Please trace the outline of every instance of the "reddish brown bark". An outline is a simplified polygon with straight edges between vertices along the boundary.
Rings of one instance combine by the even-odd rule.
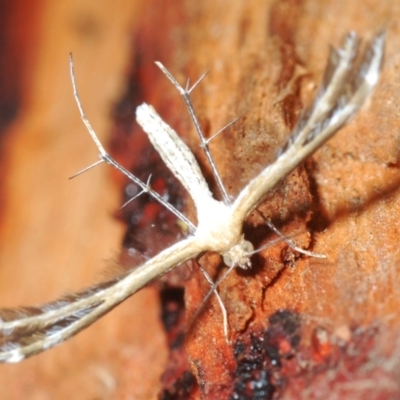
[[[209,135],[239,114],[241,120],[214,141],[211,148],[228,191],[235,196],[250,178],[273,159],[302,109],[312,98],[319,83],[331,44],[337,46],[350,29],[368,39],[381,28],[387,29],[387,46],[383,76],[372,99],[355,120],[274,190],[258,210],[288,235],[300,234],[294,238],[298,244],[328,256],[327,261],[301,257],[281,243],[262,252],[249,273],[234,272],[219,288],[229,314],[232,345],[227,345],[223,337],[220,312],[213,298],[186,335],[187,362],[183,347],[175,346],[166,368],[167,344],[177,343],[184,325],[178,302],[164,294],[176,275],[163,287],[164,324],[174,311],[175,318],[165,336],[158,320],[159,307],[156,289],[148,289],[137,295],[100,322],[61,347],[16,366],[0,366],[1,398],[94,398],[153,398],[168,391],[177,398],[263,398],[284,396],[288,398],[395,398],[399,396],[399,298],[398,270],[399,160],[397,21],[400,9],[396,2],[291,0],[283,1],[153,1],[139,7],[122,2],[94,3],[83,10],[70,1],[64,9],[43,2],[37,26],[37,51],[29,50],[33,63],[26,72],[27,92],[19,118],[6,133],[2,142],[3,210],[0,231],[0,306],[46,302],[65,291],[85,287],[122,244],[122,227],[109,217],[118,208],[119,187],[106,182],[104,168],[62,185],[63,179],[96,158],[93,146],[79,123],[70,92],[67,65],[67,51],[75,52],[77,78],[87,113],[99,133],[110,131],[110,104],[120,96],[117,128],[130,126],[134,108],[141,100],[150,103],[184,136],[202,162],[195,135],[178,94],[152,63],[156,58],[163,62],[180,82],[211,71],[192,96],[200,122]],[[141,169],[140,160],[148,149],[145,140],[125,136],[115,127],[111,147],[120,161]],[[195,267],[184,289],[188,316],[193,315],[209,286]],[[259,247],[271,237],[258,214],[251,214],[245,224],[246,235]],[[215,278],[219,272],[219,256],[207,254],[199,261]],[[171,233],[164,240],[160,234],[151,236],[147,251],[158,251],[164,241],[171,242]],[[167,189],[180,199],[184,192],[173,184]],[[143,214],[161,218],[157,211],[145,207]],[[141,232],[154,232],[143,224]],[[183,201],[191,216],[194,211]],[[165,373],[161,387],[160,374]]]

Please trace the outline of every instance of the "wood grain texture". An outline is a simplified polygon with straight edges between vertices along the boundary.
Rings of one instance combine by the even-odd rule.
[[[211,134],[238,115],[242,119],[212,143],[212,150],[228,192],[234,195],[265,165],[271,161],[293,126],[301,110],[311,100],[320,81],[331,44],[337,46],[349,29],[368,39],[379,29],[387,29],[387,45],[383,76],[372,99],[355,120],[279,186],[258,209],[289,235],[297,233],[296,243],[328,256],[326,261],[300,257],[281,243],[257,256],[251,273],[233,273],[219,290],[229,312],[232,346],[225,344],[218,306],[213,299],[186,336],[187,362],[183,350],[172,350],[166,371],[166,336],[171,344],[182,332],[164,336],[158,318],[159,311],[155,289],[144,290],[78,337],[56,349],[18,365],[0,366],[1,399],[29,398],[155,398],[159,392],[181,398],[274,398],[396,398],[399,394],[399,260],[397,241],[399,229],[399,93],[397,37],[400,8],[395,2],[291,0],[218,1],[79,2],[69,1],[58,5],[43,0],[38,6],[37,21],[28,38],[35,39],[34,49],[25,50],[27,68],[21,74],[25,89],[18,118],[2,137],[2,208],[0,232],[0,306],[29,305],[51,300],[67,290],[79,289],[92,282],[110,259],[116,260],[124,229],[112,217],[119,204],[122,179],[101,168],[70,182],[64,179],[95,159],[95,151],[79,120],[69,86],[67,53],[74,51],[78,84],[86,113],[104,141],[112,128],[111,109],[119,96],[119,119],[113,129],[112,147],[120,160],[141,169],[140,160],[148,149],[146,141],[120,132],[139,131],[128,114],[141,100],[150,103],[195,149],[197,141],[179,95],[153,64],[158,58],[182,84],[187,76],[193,80],[209,69],[210,73],[193,98],[202,127]],[[188,316],[194,313],[209,286],[194,267],[185,295]],[[258,214],[252,213],[245,225],[245,233],[257,245],[262,245],[271,237]],[[207,254],[199,262],[215,277],[219,271],[219,256]],[[151,253],[170,239],[145,226],[142,234],[150,233]],[[195,374],[199,387],[186,377]],[[205,166],[200,149],[194,152]],[[182,200],[190,215],[191,205]],[[159,384],[164,369],[163,389]]]

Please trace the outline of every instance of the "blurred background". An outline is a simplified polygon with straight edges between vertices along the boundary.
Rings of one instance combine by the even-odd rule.
[[[144,158],[154,159],[144,136],[134,123],[134,110],[141,100],[152,104],[176,128],[203,161],[185,109],[175,90],[152,63],[160,59],[182,84],[188,76],[193,80],[209,69],[210,73],[193,97],[204,131],[210,135],[238,115],[241,120],[211,147],[229,192],[234,196],[253,175],[274,158],[304,106],[312,99],[322,75],[330,45],[338,46],[346,33],[353,29],[368,40],[380,29],[387,30],[386,60],[382,78],[372,100],[355,121],[288,178],[259,210],[289,235],[302,233],[298,244],[328,256],[326,264],[294,255],[282,244],[261,254],[252,274],[234,274],[220,290],[230,316],[233,338],[231,347],[224,341],[218,307],[213,303],[187,339],[185,356],[182,315],[179,319],[179,343],[171,344],[171,328],[159,317],[165,310],[157,285],[144,289],[85,331],[63,345],[16,365],[0,365],[0,399],[139,399],[234,398],[313,398],[384,399],[399,398],[399,284],[398,217],[400,212],[399,173],[399,57],[398,45],[400,6],[397,2],[300,0],[202,1],[66,0],[0,1],[0,307],[40,304],[88,286],[102,279],[122,259],[128,265],[126,248],[139,248],[136,263],[177,238],[180,232],[168,218],[149,208],[135,227],[146,240],[134,238],[123,221],[135,215],[117,211],[126,198],[126,180],[104,164],[70,181],[69,176],[97,160],[97,152],[79,117],[70,82],[68,55],[73,52],[77,84],[86,114],[103,143],[120,162],[130,168],[142,169],[144,180],[159,164],[149,169],[141,164]],[[187,285],[186,308],[193,313],[208,287],[195,268]],[[159,184],[185,212],[194,215],[182,189],[167,179]],[[269,235],[254,216],[249,219],[246,232],[261,246]],[[257,357],[246,352],[255,337],[270,344]],[[207,256],[202,262],[213,272],[220,262]],[[296,340],[291,336],[287,318],[295,325]],[[249,362],[251,373],[244,374],[243,360]],[[183,308],[183,297],[175,301]]]

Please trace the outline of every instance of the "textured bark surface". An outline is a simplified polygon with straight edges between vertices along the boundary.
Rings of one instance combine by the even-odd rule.
[[[82,125],[71,96],[67,60],[68,51],[74,52],[79,89],[88,116],[104,142],[112,130],[110,145],[118,159],[146,176],[154,170],[160,174],[151,180],[194,216],[181,188],[168,178],[133,120],[134,109],[141,100],[152,104],[192,147],[213,182],[179,95],[152,62],[159,58],[182,84],[188,76],[193,81],[208,69],[209,75],[192,96],[204,132],[211,134],[238,115],[240,120],[212,142],[212,151],[229,194],[235,197],[246,182],[272,160],[292,128],[302,108],[310,102],[318,87],[331,45],[338,46],[346,33],[351,30],[368,39],[379,29],[387,29],[386,57],[382,78],[370,102],[347,127],[279,185],[258,208],[261,214],[274,222],[286,235],[294,235],[297,244],[328,256],[327,261],[298,256],[282,242],[255,256],[251,272],[234,272],[219,288],[229,315],[231,346],[224,341],[219,305],[212,298],[185,337],[187,360],[183,345],[183,319],[179,272],[160,283],[165,334],[160,324],[158,296],[154,288],[146,289],[126,302],[101,321],[63,346],[18,365],[0,366],[0,397],[5,399],[80,398],[157,398],[208,398],[212,399],[297,398],[386,399],[400,397],[399,288],[398,216],[400,212],[398,51],[400,6],[396,2],[291,0],[283,1],[210,1],[88,2],[68,1],[60,4],[48,1],[37,2],[34,19],[19,36],[35,43],[21,54],[26,69],[21,69],[18,117],[4,132],[1,146],[0,305],[9,307],[44,302],[93,282],[110,260],[117,260],[123,237],[123,226],[114,219],[124,180],[101,167],[68,183],[67,177],[95,159],[95,150]],[[150,255],[177,236],[173,222],[152,205],[141,205],[141,220],[130,229],[140,231],[140,239],[125,235],[125,246],[137,244]],[[209,287],[195,266],[185,285],[185,301],[188,317],[194,313]],[[252,213],[244,225],[245,234],[258,247],[273,237],[265,227],[260,214]],[[223,270],[218,255],[206,254],[199,261],[214,278]],[[119,98],[112,129],[111,111]],[[25,22],[24,13],[17,9],[13,13]],[[152,162],[150,167],[141,165],[146,159]],[[162,227],[155,234],[152,223]],[[167,365],[167,344],[171,350]]]

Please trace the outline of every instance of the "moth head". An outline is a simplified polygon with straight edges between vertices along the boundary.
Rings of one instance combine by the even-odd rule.
[[[243,239],[240,242],[232,247],[226,252],[221,256],[223,256],[223,260],[226,266],[231,267],[235,266],[239,267],[243,269],[247,269],[251,267],[251,262],[250,257],[254,251],[254,248],[251,242]]]

